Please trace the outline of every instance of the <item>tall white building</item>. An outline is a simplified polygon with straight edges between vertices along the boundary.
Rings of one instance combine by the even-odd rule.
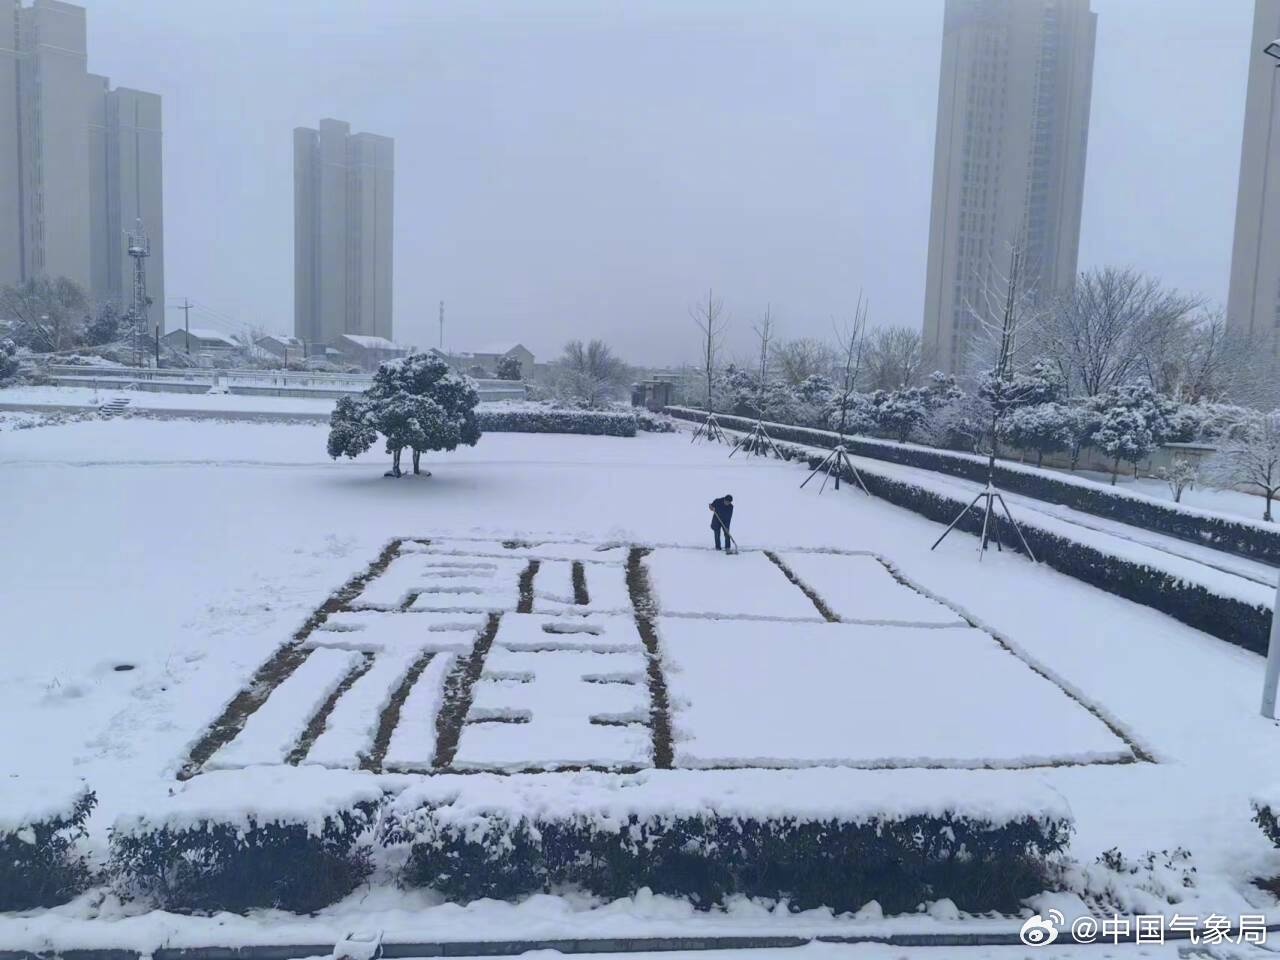
[[[342,335],[374,336],[392,340],[392,306],[394,142],[391,138],[365,133],[351,134],[348,123],[324,118],[317,129],[296,127],[294,134],[295,288],[295,336],[305,342],[309,353],[323,346],[334,346]]]
[[[1267,44],[1280,37],[1280,0],[1256,0],[1246,97],[1245,116],[1227,311],[1228,325],[1233,332],[1248,337],[1259,347],[1280,355],[1280,170],[1280,159],[1272,156],[1280,147],[1280,76],[1274,59],[1262,52]]]
[[[1086,0],[947,0],[945,9],[922,344],[929,363],[947,372],[963,372],[968,345],[992,290],[1003,290],[1013,249],[1021,250],[1023,287],[1041,297],[1069,287],[1076,275],[1097,19]]]
[[[160,97],[128,89],[110,90],[108,79],[88,74],[85,9],[59,0],[38,0],[26,7],[18,0],[0,0],[9,8],[0,12],[0,283],[18,282],[38,276],[67,277],[82,285],[94,300],[129,307],[132,286],[124,235],[140,218],[151,240],[152,254],[147,264],[151,323],[164,328],[164,279]]]

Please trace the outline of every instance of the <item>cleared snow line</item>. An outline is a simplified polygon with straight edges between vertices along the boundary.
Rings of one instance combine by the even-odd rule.
[[[358,595],[371,580],[383,573],[400,551],[402,540],[398,538],[390,541],[364,571],[348,581],[311,615],[289,642],[282,646],[257,670],[247,686],[232,698],[221,714],[192,748],[187,760],[176,774],[180,781],[193,777],[215,753],[232,740],[243,728],[249,716],[262,706],[272,692],[304,662],[310,652],[302,646],[310,635],[330,614],[347,609],[347,604]]]
[[[484,629],[478,638],[469,657],[458,659],[445,684],[443,702],[437,716],[435,768],[450,768],[455,760],[462,729],[471,706],[473,686],[483,671],[484,663],[499,629],[501,613],[491,613]],[[532,575],[528,570],[536,571],[537,561],[531,561],[526,571],[529,582],[529,602],[532,603]],[[524,593],[522,576],[522,598]]]
[[[794,572],[779,556],[775,551],[765,550],[764,555],[777,566],[786,577],[790,581],[805,594],[825,620],[829,622],[840,622],[840,619],[814,590],[802,581]]]
[[[1141,743],[1136,735],[1116,717],[1074,685],[1041,663],[1018,644],[962,607],[948,599],[929,590],[908,577],[882,556],[877,558],[892,576],[904,585],[952,610],[969,625],[989,635],[1006,651],[1023,662],[1028,668],[1062,690],[1065,695],[1095,717],[1131,750],[1135,761],[1154,763],[1158,762],[1153,751]]]
[[[649,550],[642,547],[632,547],[628,555],[626,580],[635,613],[635,623],[645,648],[650,704],[649,726],[651,731],[653,764],[658,769],[672,769],[674,753],[670,703],[662,661],[660,643],[653,620],[655,609],[650,583],[643,561]]]
[[[572,563],[572,581],[574,593],[574,604],[579,605],[589,605],[590,600],[583,561],[575,559]]]
[[[516,613],[529,614],[533,612],[534,600],[534,581],[542,562],[537,559],[530,559],[525,569],[521,574],[518,582],[519,598]]]

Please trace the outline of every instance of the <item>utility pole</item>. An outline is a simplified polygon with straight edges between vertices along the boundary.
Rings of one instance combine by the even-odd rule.
[[[443,353],[444,341],[444,302],[442,299],[439,304],[439,349],[441,353]]]
[[[185,350],[188,355],[190,354],[189,311],[193,305],[185,296],[181,305],[171,305],[169,309],[181,309],[184,313]]]

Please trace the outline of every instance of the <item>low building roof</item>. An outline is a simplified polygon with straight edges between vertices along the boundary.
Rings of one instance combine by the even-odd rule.
[[[229,347],[236,347],[240,345],[231,337],[219,331],[207,328],[174,329],[166,334],[166,338],[180,334],[184,339],[188,333],[191,337],[205,342],[216,343]]]
[[[349,341],[365,349],[390,350],[404,350],[405,348],[384,337],[368,335],[348,334],[341,334],[340,339]]]

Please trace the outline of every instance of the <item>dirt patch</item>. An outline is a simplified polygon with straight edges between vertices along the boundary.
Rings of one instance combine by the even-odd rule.
[[[579,605],[588,605],[590,600],[586,582],[584,563],[579,560],[572,563],[572,580],[574,592],[574,604]]]
[[[827,622],[840,622],[838,617],[815,591],[801,580],[774,551],[764,550],[765,556],[777,566],[787,578],[807,596]]]
[[[179,780],[187,780],[196,774],[210,757],[239,733],[249,716],[262,706],[271,692],[300,666],[310,652],[301,647],[312,632],[332,613],[348,609],[348,605],[372,579],[383,573],[398,554],[403,539],[398,538],[389,542],[370,565],[332,594],[307,620],[288,643],[278,649],[256,672],[248,685],[238,693],[195,745],[177,775]]]
[[[372,667],[375,654],[366,652],[361,662],[354,667],[322,705],[309,722],[298,742],[286,757],[286,764],[297,765],[304,759],[315,741],[323,731],[328,719],[340,697],[348,691],[354,683]]]
[[[502,541],[502,546],[507,549],[528,549],[536,545],[531,541],[515,539]]]
[[[650,550],[640,547],[633,547],[628,554],[626,580],[635,614],[635,622],[646,651],[647,674],[650,699],[650,728],[652,733],[654,766],[659,769],[671,769],[673,762],[672,730],[669,697],[663,672],[659,640],[653,620],[656,609],[648,576],[642,561]]]
[[[485,660],[496,636],[502,614],[491,613],[469,656],[457,662],[446,680],[442,705],[437,716],[437,743],[434,765],[437,769],[450,767],[454,761],[462,729],[472,702],[472,687],[482,672]]]
[[[533,582],[540,566],[540,561],[536,559],[529,559],[525,569],[521,574],[518,583],[519,597],[516,612],[524,614],[532,613],[534,600]]]

